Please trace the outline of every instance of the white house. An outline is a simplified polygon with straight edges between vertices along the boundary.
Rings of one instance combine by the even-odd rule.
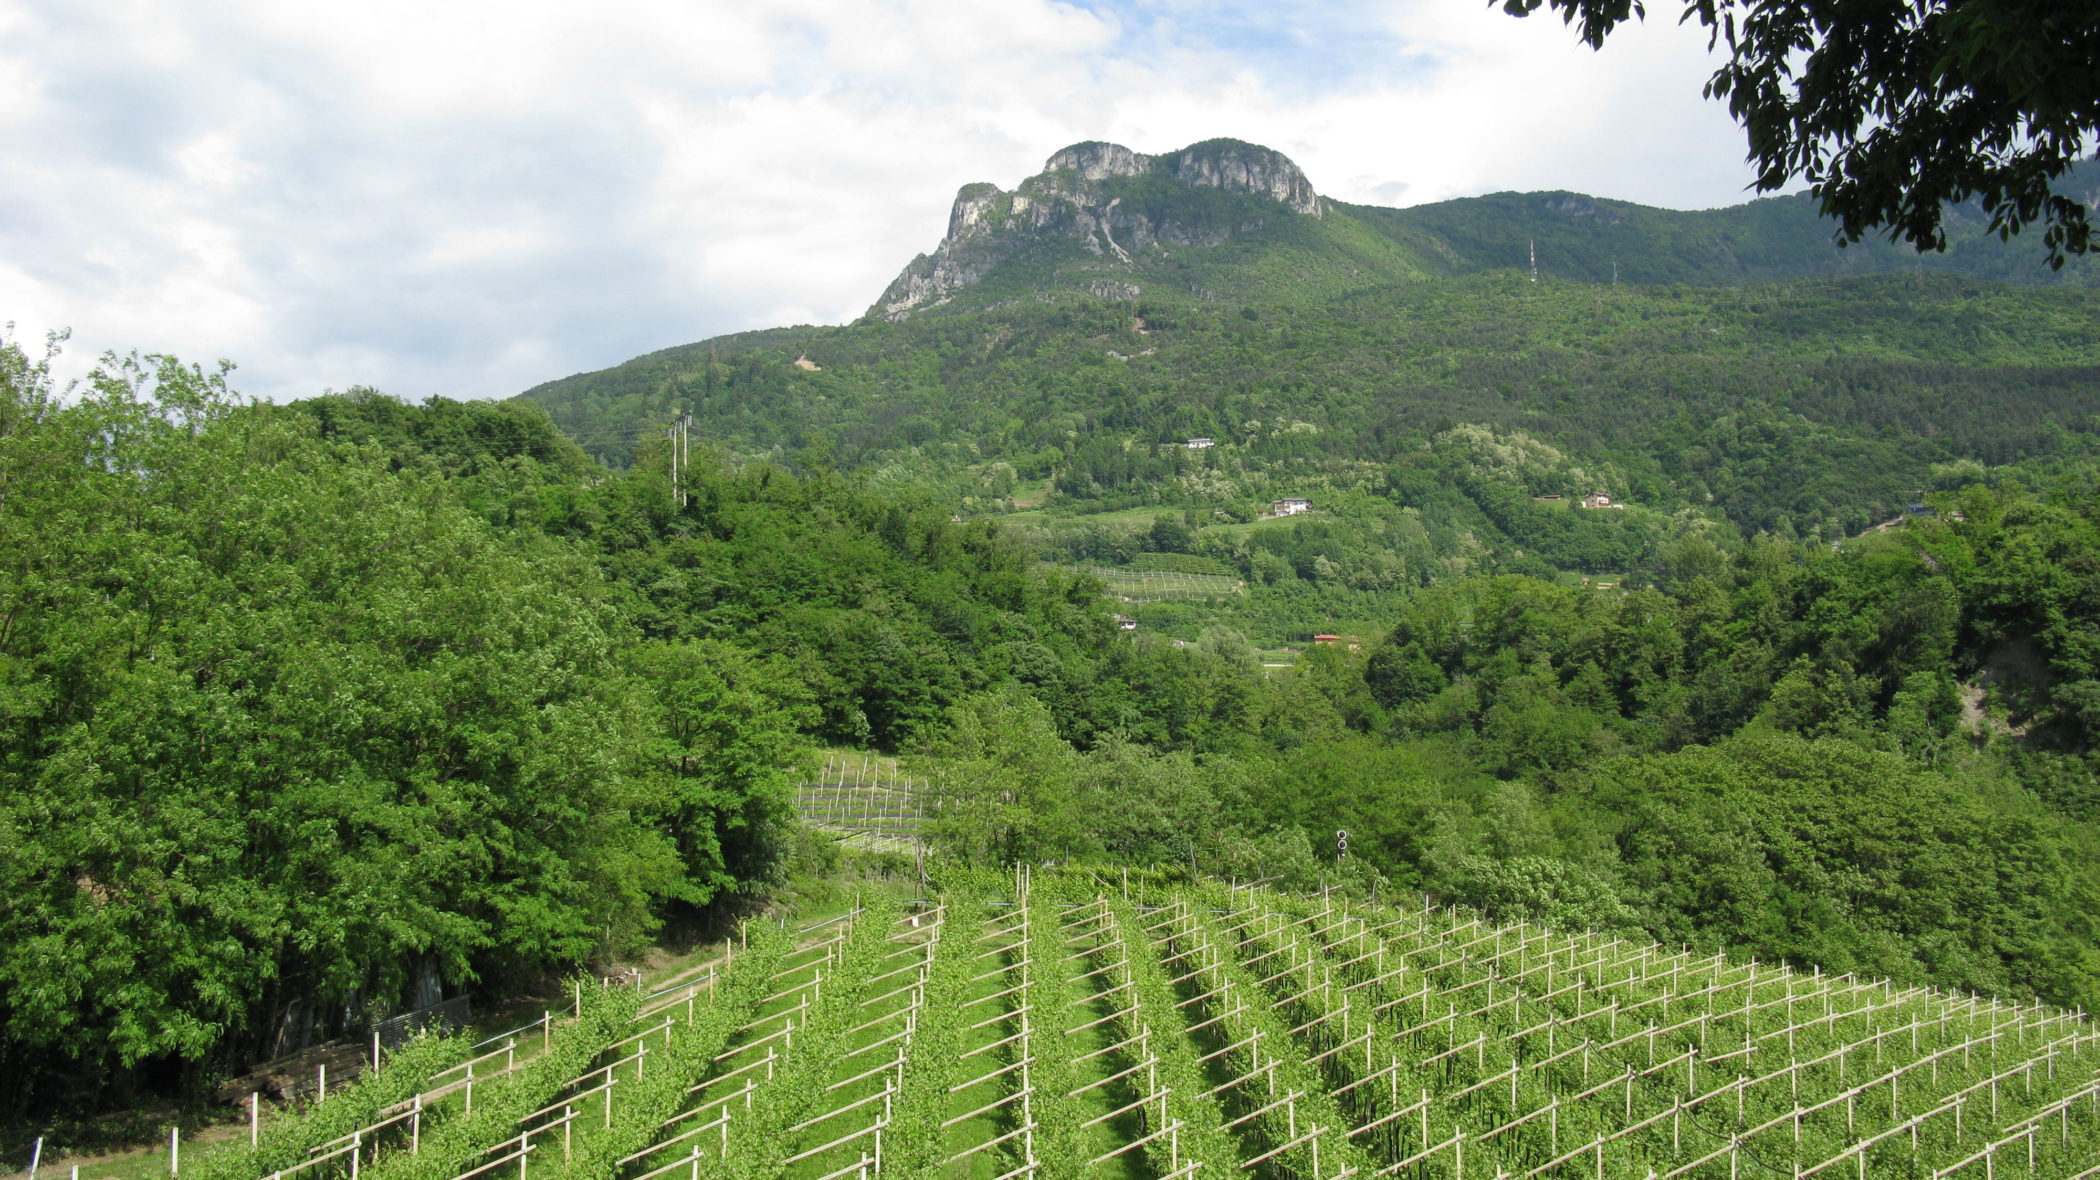
[[[1310,511],[1312,506],[1309,499],[1301,498],[1286,498],[1272,501],[1271,515],[1282,516],[1300,514]]]

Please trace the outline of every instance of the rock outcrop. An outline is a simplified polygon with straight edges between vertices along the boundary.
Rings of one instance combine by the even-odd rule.
[[[984,182],[962,187],[951,210],[947,235],[931,255],[918,255],[890,285],[869,313],[871,317],[900,321],[914,311],[946,302],[958,291],[982,283],[1002,262],[1032,245],[1075,244],[1102,267],[1131,270],[1141,257],[1179,248],[1217,246],[1237,235],[1261,231],[1271,216],[1322,216],[1322,201],[1300,168],[1279,152],[1239,141],[1219,138],[1156,157],[1103,141],[1074,144],[1051,155],[1043,171],[1009,192]],[[1174,189],[1219,191],[1273,203],[1272,212],[1242,202],[1227,208],[1174,199]],[[1119,280],[1115,289],[1139,292],[1139,285]],[[1164,189],[1143,187],[1155,178],[1170,182]]]

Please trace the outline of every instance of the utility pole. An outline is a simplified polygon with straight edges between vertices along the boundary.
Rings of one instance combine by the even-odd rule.
[[[689,439],[688,434],[692,419],[689,411],[684,411],[674,420],[669,430],[671,481],[671,494],[680,509],[688,504],[688,496],[684,488],[683,475],[688,464],[689,450]]]

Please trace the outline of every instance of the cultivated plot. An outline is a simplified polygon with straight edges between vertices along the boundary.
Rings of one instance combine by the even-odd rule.
[[[480,1095],[463,1101],[457,1062],[434,1085],[270,1176],[469,1177],[845,1177],[1499,1177],[2100,1176],[2100,1035],[2085,1014],[1687,952],[1603,935],[1490,923],[1471,913],[1290,896],[1221,883],[1129,893],[1084,871],[1019,872],[1004,889],[960,890],[911,904],[872,898],[841,919],[799,933],[759,924],[703,979],[647,1000],[612,991],[586,996],[539,1060],[510,1068],[484,1058]]]

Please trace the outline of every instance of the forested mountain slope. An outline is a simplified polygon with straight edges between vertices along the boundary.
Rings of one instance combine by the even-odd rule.
[[[1869,244],[1838,250],[1797,197],[1691,214],[1561,194],[1501,195],[1397,211],[1348,206],[1318,197],[1288,159],[1249,145],[1219,140],[1153,159],[1100,143],[1069,148],[1014,192],[966,187],[939,250],[911,264],[859,324],[750,333],[680,347],[529,391],[588,452],[624,464],[638,439],[688,409],[702,435],[743,454],[783,454],[818,443],[835,462],[930,486],[967,512],[999,511],[1044,479],[1049,508],[1082,511],[1150,505],[1247,513],[1302,488],[1361,487],[1404,501],[1375,469],[1424,463],[1434,437],[1460,424],[1522,434],[1564,453],[1594,486],[1531,486],[1531,493],[1606,491],[1667,511],[1709,508],[1742,526],[1840,535],[1888,517],[1933,483],[1933,465],[2037,455],[2091,424],[2100,352],[2100,305],[2086,264],[2051,273],[2020,242],[1975,241],[1926,260]],[[1538,283],[1523,271],[1531,241],[1541,250]],[[1199,436],[1219,444],[1198,454],[1181,445]]]

